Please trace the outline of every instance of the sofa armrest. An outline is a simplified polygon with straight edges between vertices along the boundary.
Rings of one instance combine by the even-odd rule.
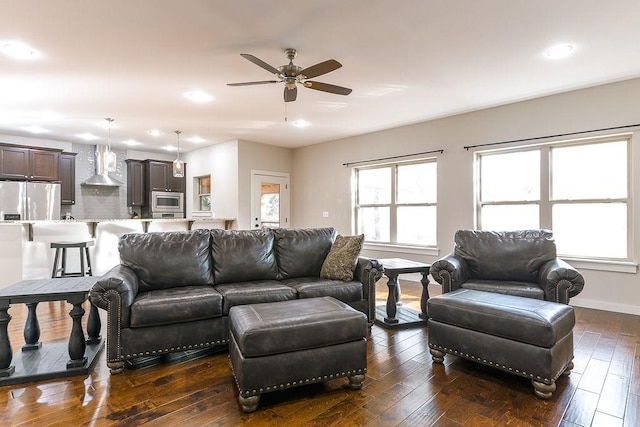
[[[356,264],[353,280],[361,282],[363,286],[363,298],[367,301],[368,307],[369,324],[373,324],[375,317],[376,282],[382,277],[383,272],[383,268],[378,260],[366,257],[359,257]]]
[[[469,269],[464,259],[454,254],[449,254],[444,257],[435,261],[431,266],[430,273],[434,280],[442,286],[442,293],[450,292],[460,288],[463,283],[469,279]]]
[[[584,284],[584,278],[578,271],[569,264],[558,257],[545,263],[540,270],[539,283],[545,294],[545,300],[568,304],[570,298],[576,296],[583,290]]]
[[[92,288],[89,295],[91,301],[95,306],[107,311],[111,326],[112,325],[118,329],[129,327],[131,307],[138,292],[139,285],[137,276],[131,268],[123,265],[117,265],[99,278]]]

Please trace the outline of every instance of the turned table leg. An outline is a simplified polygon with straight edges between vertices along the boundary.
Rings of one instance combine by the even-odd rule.
[[[25,351],[38,350],[42,344],[39,340],[40,336],[40,330],[39,323],[37,317],[36,310],[38,303],[36,302],[34,303],[25,303],[28,309],[28,313],[24,329],[24,334],[25,344],[22,348],[23,353]]]
[[[429,298],[429,293],[428,289],[429,279],[428,280],[429,271],[421,272],[422,276],[421,283],[423,288],[421,296],[420,306],[421,308],[421,312],[419,315],[420,318],[426,320],[428,319],[427,308],[427,302]]]
[[[87,324],[87,329],[88,337],[86,341],[87,344],[95,344],[99,343],[102,339],[100,335],[101,327],[101,322],[98,310],[95,305],[90,302],[90,309]]]
[[[72,310],[70,312],[73,322],[71,334],[69,340],[68,350],[70,359],[67,363],[67,368],[75,368],[84,366],[88,359],[84,356],[86,347],[84,334],[82,328],[81,319],[85,312],[85,311],[82,307],[82,301],[79,302],[72,302],[73,306]]]
[[[387,283],[388,289],[388,296],[386,306],[387,317],[384,318],[384,322],[392,324],[398,323],[398,319],[396,319],[397,307],[397,299],[399,292],[398,282],[397,279],[398,275],[389,275]]]
[[[13,356],[8,334],[8,324],[12,317],[8,313],[8,305],[1,304],[0,307],[0,377],[7,377],[13,374],[15,370],[15,366],[11,366],[12,356]]]

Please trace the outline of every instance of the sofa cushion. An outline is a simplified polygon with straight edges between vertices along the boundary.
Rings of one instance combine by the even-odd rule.
[[[185,286],[139,293],[131,307],[131,327],[135,328],[164,325],[218,317],[222,317],[222,296],[211,286]]]
[[[332,246],[336,236],[336,230],[332,227],[327,228],[291,229],[272,229],[276,239],[275,244],[277,261],[281,279],[299,277],[320,276],[320,272],[324,261]]]
[[[338,235],[335,240],[331,248],[322,265],[320,275],[321,278],[347,281],[351,281],[358,257],[361,251],[364,240],[364,234],[354,236],[346,236]]]
[[[357,281],[349,281],[326,279],[315,277],[305,277],[301,278],[284,279],[282,283],[293,288],[297,291],[298,298],[310,298],[330,296],[343,302],[350,302],[361,301],[363,298],[363,285]]]
[[[544,290],[537,284],[525,282],[506,281],[502,280],[498,281],[492,280],[471,279],[461,284],[461,288],[489,292],[493,292],[509,295],[545,300]]]
[[[458,230],[455,235],[455,244],[454,253],[465,260],[469,268],[471,278],[490,280],[511,280],[535,283],[539,281],[539,272],[542,265],[556,257],[556,248],[552,233],[548,230],[524,230],[495,232],[497,231]]]
[[[214,280],[216,284],[240,282],[255,280],[265,280],[278,279],[278,270],[274,250],[274,235],[270,230],[266,229],[258,230],[211,230],[212,241],[211,249],[214,271]]]
[[[123,235],[119,242],[118,247],[120,254],[121,264],[130,267],[135,273],[140,283],[139,288],[140,292],[184,286],[213,285],[212,265],[209,251],[210,241],[210,231],[202,230],[171,232],[156,232],[127,234]]]
[[[223,314],[228,315],[231,307],[238,305],[272,302],[277,302],[296,299],[297,297],[296,290],[283,284],[276,280],[261,280],[259,281],[228,283],[213,286],[223,297]]]

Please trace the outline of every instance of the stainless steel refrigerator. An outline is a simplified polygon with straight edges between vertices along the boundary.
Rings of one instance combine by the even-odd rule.
[[[0,181],[0,220],[56,220],[60,219],[61,200],[60,183]]]

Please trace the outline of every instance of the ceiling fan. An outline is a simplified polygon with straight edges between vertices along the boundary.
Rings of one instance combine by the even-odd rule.
[[[271,80],[235,83],[228,83],[229,86],[241,86],[265,84],[278,83],[285,82],[284,97],[284,102],[290,102],[295,101],[297,97],[297,85],[298,83],[307,88],[340,95],[349,95],[352,91],[352,89],[325,83],[307,80],[330,72],[336,70],[342,66],[338,61],[331,59],[303,69],[303,68],[292,63],[297,55],[296,49],[289,48],[284,51],[290,63],[276,68],[250,54],[241,54],[241,56],[273,74],[279,79],[277,80]]]

